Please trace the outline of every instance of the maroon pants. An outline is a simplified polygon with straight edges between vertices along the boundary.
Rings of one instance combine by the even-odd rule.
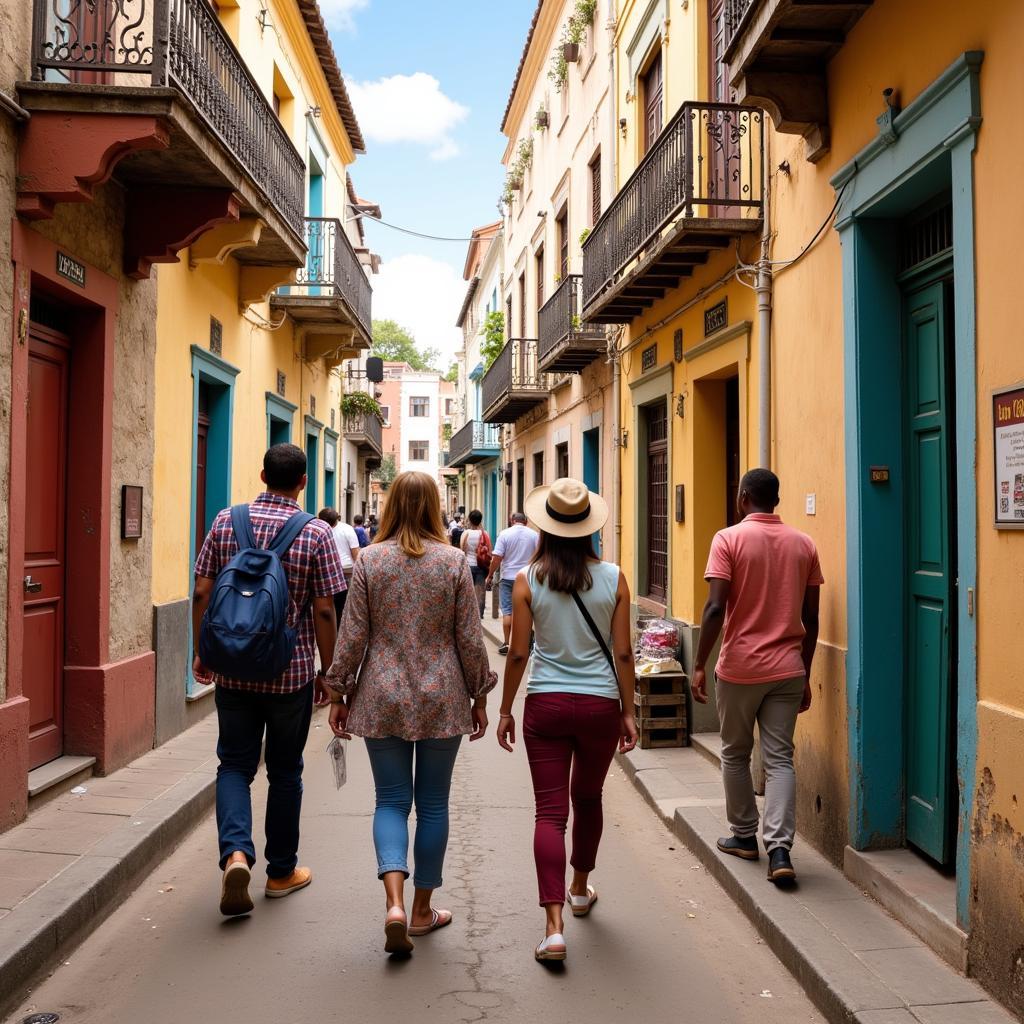
[[[565,693],[531,694],[526,698],[523,731],[533,782],[536,804],[534,848],[541,906],[566,900],[566,861],[565,836],[571,799],[573,811],[572,852],[571,867],[584,873],[594,869],[603,826],[602,788],[620,736],[621,712],[618,700]]]

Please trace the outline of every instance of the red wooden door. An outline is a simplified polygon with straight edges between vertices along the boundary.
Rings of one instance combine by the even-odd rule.
[[[24,692],[30,707],[29,756],[32,769],[63,754],[63,700],[67,423],[69,363],[68,338],[33,324],[30,339],[27,418],[24,573],[24,636],[23,669]]]

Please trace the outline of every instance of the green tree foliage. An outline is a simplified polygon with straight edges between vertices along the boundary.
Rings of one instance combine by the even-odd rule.
[[[491,311],[486,317],[480,333],[484,337],[480,347],[485,369],[489,369],[504,347],[505,341],[504,335],[505,331],[504,314],[500,311]]]
[[[383,456],[380,467],[372,473],[372,478],[378,482],[383,491],[387,491],[397,475],[397,468],[394,456],[390,453]]]
[[[452,363],[448,371],[443,378],[445,382],[456,384],[458,383],[459,375],[459,367],[458,363]]]
[[[395,321],[389,320],[374,320],[372,326],[373,341],[371,354],[387,361],[406,362],[415,370],[424,371],[436,371],[440,356],[438,351],[433,348],[420,349],[412,335]]]

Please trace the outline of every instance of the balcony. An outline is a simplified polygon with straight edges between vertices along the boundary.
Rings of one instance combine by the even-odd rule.
[[[759,105],[769,113],[778,132],[803,135],[807,144],[806,158],[816,163],[830,148],[826,67],[830,60],[841,48],[854,25],[871,6],[871,0],[739,0],[726,0],[724,63],[728,65],[730,81],[740,102]]]
[[[764,115],[759,109],[732,104],[686,103],[675,115],[592,230],[583,247],[584,265],[582,288],[583,319],[592,323],[630,323],[708,260],[711,251],[726,249],[735,238],[759,234],[762,228]]]
[[[607,348],[604,328],[582,320],[581,286],[583,278],[579,275],[567,275],[539,312],[538,323],[539,364],[542,371],[563,373],[580,371],[597,358],[606,354]]]
[[[125,189],[125,272],[136,279],[148,276],[152,262],[176,262],[178,251],[190,245],[192,261],[223,262],[230,253],[243,265],[243,293],[275,275],[265,268],[286,268],[301,267],[306,256],[303,237],[304,163],[207,0],[33,0],[32,82],[18,82],[19,101],[31,112],[18,151],[18,214],[29,219],[50,218],[57,203],[91,201],[95,187],[113,177]]]
[[[483,421],[487,423],[512,423],[538,405],[547,401],[550,389],[550,383],[547,375],[539,371],[537,357],[537,341],[532,339],[510,339],[482,378]]]
[[[372,290],[365,271],[339,220],[328,218],[306,218],[304,231],[308,253],[305,266],[297,272],[295,284],[283,287],[270,299],[272,308],[289,314],[295,322],[309,330],[306,342],[308,359],[325,353],[311,352],[311,347],[326,346],[340,351],[340,358],[353,358],[359,349],[369,349],[371,342],[371,306]],[[346,345],[339,345],[338,334],[345,335]]]
[[[456,469],[465,466],[496,458],[500,455],[500,427],[477,420],[468,422],[453,435],[449,443],[449,458],[447,465]]]
[[[343,415],[343,429],[344,437],[358,448],[360,453],[379,459],[383,456],[382,424],[380,419],[377,415],[367,412],[352,412]]]

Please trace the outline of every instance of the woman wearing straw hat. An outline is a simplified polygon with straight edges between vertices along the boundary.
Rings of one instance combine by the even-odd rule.
[[[616,748],[626,752],[636,745],[637,730],[633,714],[634,666],[630,635],[630,593],[620,567],[597,558],[591,537],[608,519],[607,503],[580,482],[566,478],[533,490],[526,498],[525,511],[541,536],[533,563],[519,574],[514,583],[512,633],[497,735],[502,748],[511,751],[517,735],[512,709],[530,654],[531,629],[535,637],[522,729],[532,774],[537,810],[534,843],[540,902],[546,913],[546,936],[534,953],[538,961],[566,960],[562,907],[567,898],[565,834],[571,801],[573,810],[572,855],[573,878],[567,895],[574,917],[587,916],[598,897],[588,878],[594,868],[603,825],[602,788]]]

